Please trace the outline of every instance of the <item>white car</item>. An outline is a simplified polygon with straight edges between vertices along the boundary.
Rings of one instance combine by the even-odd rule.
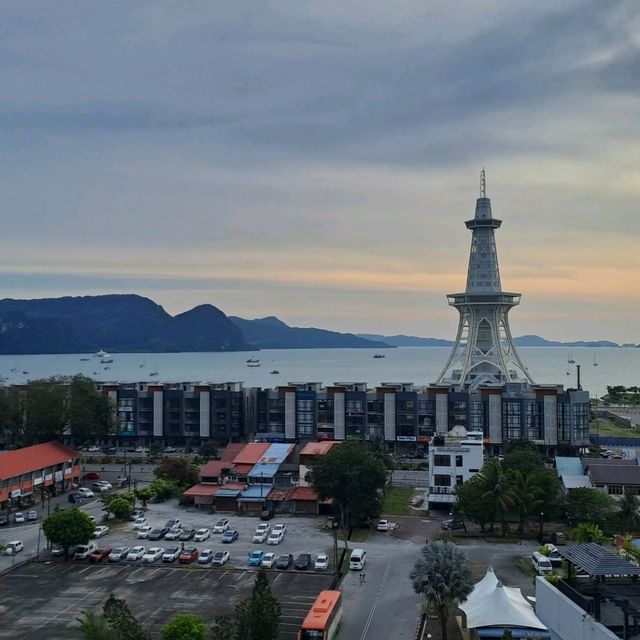
[[[253,536],[252,538],[252,542],[255,543],[262,543],[266,540],[268,535],[267,531],[261,530],[257,530]]]
[[[175,561],[179,556],[182,550],[178,547],[166,548],[162,556],[162,562],[169,563]]]
[[[164,553],[164,549],[159,547],[152,547],[147,549],[142,557],[142,563],[148,563],[161,559]]]
[[[275,525],[274,525],[272,529],[272,533],[278,531],[282,531],[283,534],[286,533],[286,524],[280,523]]]
[[[149,525],[144,525],[137,530],[137,538],[140,539],[147,539],[147,538],[149,534],[153,529],[153,527]]]
[[[195,536],[194,535],[194,540],[200,542],[207,540],[210,536],[210,530],[207,528],[202,528],[197,530]]]
[[[379,531],[389,531],[391,527],[391,524],[389,520],[383,519],[378,522],[376,529]]]
[[[329,560],[327,554],[319,554],[316,559],[314,563],[314,571],[326,571],[328,568]]]
[[[264,554],[264,555],[261,562],[261,566],[267,568],[272,568],[275,562],[276,558],[276,554],[272,552],[268,552]]]
[[[14,540],[16,541],[11,541],[7,543],[3,552],[3,555],[13,555],[23,550],[24,546],[22,541],[18,540]]]
[[[212,560],[212,564],[218,566],[222,566],[228,562],[230,558],[229,551],[226,550],[222,551],[218,551],[214,553]]]
[[[214,525],[213,529],[213,533],[218,534],[220,534],[226,532],[229,528],[230,524],[228,519],[221,519]]]
[[[91,498],[95,496],[94,492],[90,489],[85,487],[81,487],[76,490],[77,494],[85,498]]]
[[[177,540],[181,534],[183,529],[179,528],[173,528],[168,531],[165,535],[165,539],[168,540]]]
[[[19,512],[14,514],[14,521],[16,524],[20,523],[24,523],[26,520],[24,513]]]
[[[117,547],[112,550],[107,558],[107,562],[113,563],[114,562],[119,562],[127,558],[130,548],[128,547]]]
[[[95,539],[95,538],[99,538],[104,536],[108,534],[109,532],[109,527],[105,525],[100,525],[96,526],[94,531],[91,537]]]
[[[129,552],[126,557],[126,561],[136,561],[142,559],[144,556],[146,551],[144,546],[134,546]]]
[[[200,564],[207,564],[211,562],[214,554],[213,550],[209,548],[201,550],[197,561]]]
[[[283,541],[284,537],[284,530],[273,530],[269,535],[267,540],[267,544],[271,545],[275,545],[279,544]]]
[[[270,530],[270,524],[265,522],[261,522],[256,528],[256,533],[259,531],[263,531],[268,533]]]
[[[148,525],[146,518],[147,517],[139,517],[133,522],[132,529],[134,530],[138,530]]]
[[[90,542],[85,545],[81,545],[77,546],[74,555],[74,559],[87,559],[99,546],[94,542]]]

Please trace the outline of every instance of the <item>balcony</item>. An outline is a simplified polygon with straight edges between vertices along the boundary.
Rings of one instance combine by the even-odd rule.
[[[455,495],[455,488],[450,487],[433,486],[429,488],[429,494],[440,495]]]

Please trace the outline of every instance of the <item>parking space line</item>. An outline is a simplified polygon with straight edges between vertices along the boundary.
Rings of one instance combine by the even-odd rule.
[[[220,582],[227,574],[228,576],[229,571],[227,570],[218,578],[217,582]]]
[[[248,574],[248,571],[242,571],[242,573],[236,578],[236,582],[240,581],[247,572]]]

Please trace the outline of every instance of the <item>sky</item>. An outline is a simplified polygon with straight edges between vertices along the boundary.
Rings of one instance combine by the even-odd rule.
[[[40,1],[27,1],[0,6],[0,188],[3,224],[0,235],[0,297],[29,298],[130,292],[148,296],[175,314],[205,302],[246,318],[276,315],[291,325],[346,331],[453,338],[458,313],[447,305],[445,294],[464,290],[471,235],[463,223],[473,216],[481,166],[487,170],[487,194],[503,227],[496,232],[503,289],[523,293],[521,305],[510,313],[513,335],[536,334],[555,340],[603,339],[640,343],[640,4],[635,0],[484,0],[279,0]]]

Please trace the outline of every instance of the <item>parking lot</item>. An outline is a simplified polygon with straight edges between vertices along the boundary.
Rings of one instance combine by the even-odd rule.
[[[0,628],[0,638],[40,640],[80,637],[76,620],[85,610],[99,611],[110,593],[125,599],[133,612],[155,638],[159,637],[159,630],[177,612],[191,612],[201,614],[209,624],[219,615],[233,613],[238,602],[249,594],[253,586],[256,571],[192,566],[121,564],[105,564],[93,566],[75,561],[28,564],[4,576],[0,585],[0,612],[3,622]],[[318,593],[329,585],[332,576],[313,572],[269,571],[274,594],[279,598],[282,608],[281,639],[292,640],[301,622]]]

